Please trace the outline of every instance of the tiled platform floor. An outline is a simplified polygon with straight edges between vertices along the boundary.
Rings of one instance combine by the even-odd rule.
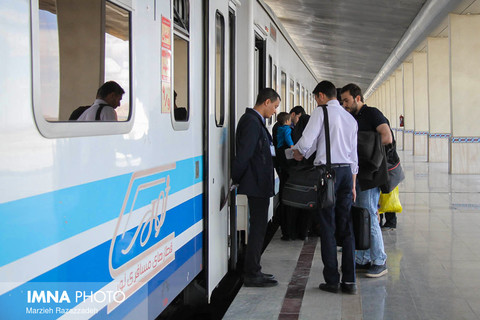
[[[407,178],[400,186],[400,197],[404,211],[398,215],[397,229],[383,232],[388,261],[389,274],[381,278],[370,279],[358,274],[359,294],[355,296],[328,293],[318,290],[318,284],[323,281],[319,241],[317,243],[303,299],[293,301],[283,309],[282,318],[279,318],[286,293],[304,243],[300,241],[285,242],[280,240],[279,230],[262,256],[263,272],[274,273],[280,285],[272,288],[242,288],[223,319],[363,319],[367,320],[388,319],[436,319],[480,319],[480,176],[468,175],[449,175],[447,163],[427,163],[425,157],[413,157],[410,152],[399,152]],[[288,310],[293,310],[301,303],[298,314],[288,314]]]

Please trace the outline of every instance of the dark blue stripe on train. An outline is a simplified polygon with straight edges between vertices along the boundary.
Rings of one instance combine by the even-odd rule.
[[[36,319],[56,319],[59,315],[55,313],[43,315],[39,314],[32,315],[27,313],[27,308],[52,308],[55,312],[57,306],[63,309],[74,307],[83,300],[75,301],[77,291],[85,291],[88,296],[91,291],[95,292],[103,287],[113,280],[109,273],[108,258],[111,241],[107,241],[102,244],[61,265],[54,269],[7,293],[0,296],[0,308],[3,312],[1,319],[20,319],[32,317]],[[157,287],[177,270],[188,260],[202,249],[202,233],[181,248],[175,253],[175,260],[168,265],[146,285],[118,307],[112,314],[130,312],[132,307],[144,299],[146,292],[150,292]],[[165,220],[164,228],[160,232],[158,239],[173,232],[177,236],[202,219],[202,194],[168,211]],[[66,291],[70,299],[70,304],[64,300],[60,303],[31,303],[27,303],[28,291],[32,294],[33,289],[37,291],[43,290],[53,292],[58,291],[57,298],[61,300],[62,292]],[[201,270],[201,253],[199,261],[194,261],[189,271],[193,277]],[[174,284],[168,284],[176,295],[183,289]],[[148,242],[149,246],[155,244]],[[128,232],[134,232],[135,228]]]
[[[85,291],[89,295],[105,286],[108,282],[43,282],[40,276],[0,297],[1,320],[36,319],[56,319],[63,314],[56,312],[58,307],[61,311],[74,307],[83,301],[83,297],[79,297],[78,301],[76,301],[76,293]],[[186,284],[179,281],[186,278],[186,272],[190,272],[191,276],[188,283],[201,271],[202,234],[202,233],[194,238],[176,252],[175,260],[167,266],[146,284],[108,315],[108,319],[121,319],[146,298],[158,287],[164,283],[162,295],[169,298],[168,303],[177,295],[182,291]],[[71,303],[64,302],[60,303],[28,303],[28,291],[32,292],[35,290],[38,292],[42,291],[59,292],[58,298],[61,298],[61,294],[64,290],[70,299]],[[175,281],[170,281],[163,283],[189,260],[194,260],[190,264],[190,268],[176,277],[181,277]],[[26,312],[29,308],[38,309],[54,309],[54,314],[37,314],[33,315]],[[107,318],[107,308],[105,307],[96,315],[94,319],[103,319]],[[163,301],[154,301],[159,305],[156,308],[159,314],[166,306]],[[105,250],[109,245],[109,241],[94,249],[94,251]],[[61,268],[68,268],[68,266],[62,265]],[[197,252],[196,258],[192,259]]]

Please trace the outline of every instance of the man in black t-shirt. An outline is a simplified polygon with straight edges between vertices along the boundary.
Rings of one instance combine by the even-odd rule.
[[[371,245],[369,250],[356,250],[356,268],[357,272],[366,272],[367,277],[377,278],[385,275],[388,271],[386,264],[387,255],[385,254],[383,239],[378,220],[377,210],[380,194],[379,186],[371,187],[370,185],[366,187],[361,185],[361,181],[357,182],[357,198],[355,203],[357,206],[367,208],[370,214],[371,220]],[[341,89],[341,98],[345,109],[352,114],[357,121],[359,134],[362,131],[367,131],[378,132],[381,137],[382,146],[392,143],[392,137],[388,121],[384,116],[381,111],[376,108],[367,106],[364,102],[363,96],[359,87],[354,84],[349,84]],[[359,161],[359,171],[363,169]]]

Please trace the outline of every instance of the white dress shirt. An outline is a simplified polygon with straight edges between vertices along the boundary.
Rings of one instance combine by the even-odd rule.
[[[329,124],[331,155],[331,164],[350,164],[352,174],[358,174],[357,137],[358,125],[354,117],[343,108],[336,99],[328,101],[327,106]],[[300,153],[307,158],[317,151],[314,163],[316,165],[326,164],[326,154],[324,120],[324,115],[321,107],[317,107],[313,111],[307,125],[304,130],[301,138],[293,148],[299,150]]]
[[[96,114],[100,104],[104,104],[107,105],[103,107],[100,113],[100,121],[117,121],[117,115],[114,109],[110,106],[109,106],[107,102],[101,99],[96,99],[93,105],[83,112],[77,120],[78,121],[96,121]]]

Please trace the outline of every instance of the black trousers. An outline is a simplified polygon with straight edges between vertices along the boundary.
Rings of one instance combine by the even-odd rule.
[[[246,250],[244,265],[244,275],[251,277],[260,276],[261,271],[260,258],[267,227],[268,211],[270,200],[269,198],[261,198],[248,196],[248,204],[250,213],[249,220],[250,224],[248,238],[248,242]]]
[[[331,284],[338,284],[340,281],[340,275],[338,269],[336,235],[342,243],[342,282],[355,282],[355,244],[352,219],[351,215],[352,195],[352,185],[353,187],[352,175],[350,167],[339,167],[334,168],[336,176],[335,188],[336,192],[336,203],[334,207],[324,209],[320,210],[319,216],[320,226],[321,250],[322,259],[324,266],[323,274],[326,283]]]

